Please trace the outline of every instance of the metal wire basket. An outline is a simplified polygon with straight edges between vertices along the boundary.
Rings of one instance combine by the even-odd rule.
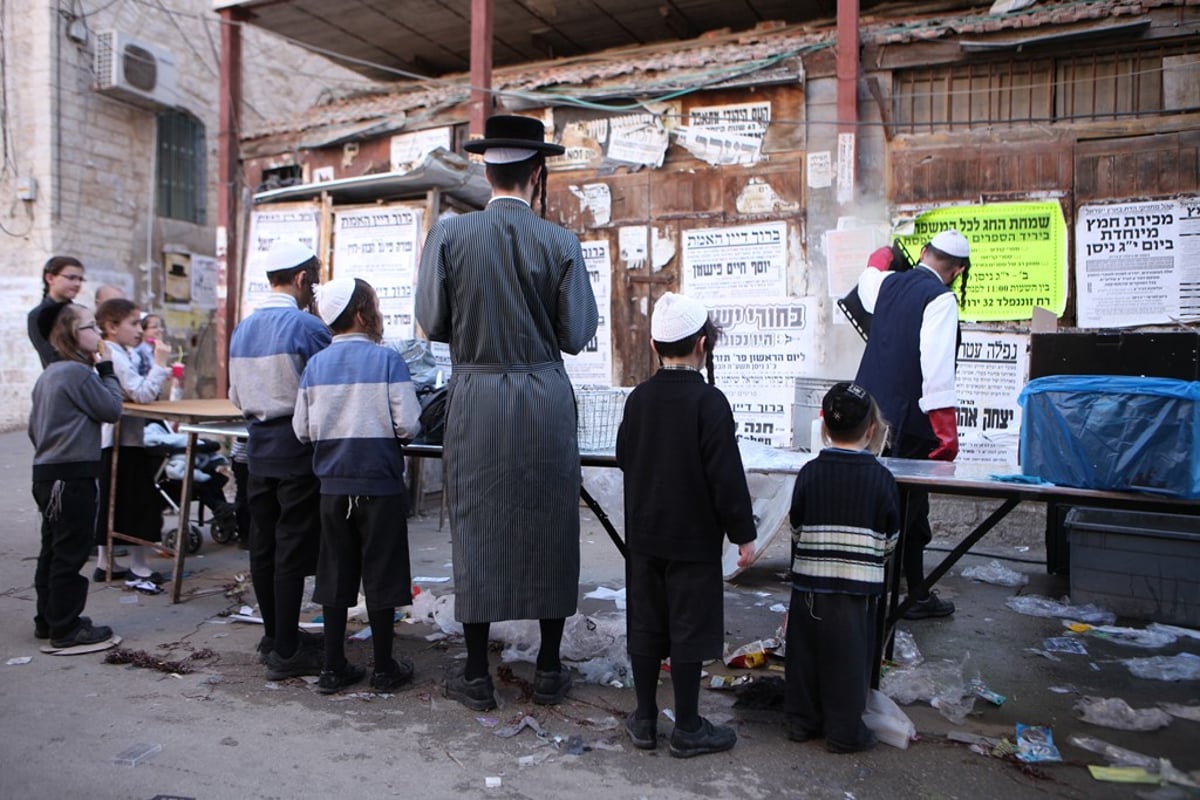
[[[576,387],[575,392],[578,418],[577,429],[580,450],[589,451],[606,451],[614,448],[617,434],[623,415],[623,410],[628,390],[616,387],[588,387]]]

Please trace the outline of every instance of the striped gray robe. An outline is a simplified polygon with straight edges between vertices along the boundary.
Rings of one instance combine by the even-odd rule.
[[[579,503],[580,473],[573,392],[559,352],[578,353],[595,335],[599,314],[577,237],[540,217],[526,204],[513,198],[498,198],[484,210],[442,220],[431,229],[421,256],[414,312],[430,340],[449,342],[453,364],[444,441],[445,484],[451,529],[457,619],[464,623],[567,617],[576,611],[579,574]]]

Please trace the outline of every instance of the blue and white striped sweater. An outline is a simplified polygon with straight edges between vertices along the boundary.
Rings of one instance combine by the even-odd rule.
[[[276,478],[312,474],[311,448],[296,439],[291,422],[301,375],[310,359],[329,345],[332,337],[328,329],[316,316],[299,310],[294,299],[287,294],[273,293],[235,329],[230,346],[230,399],[244,414],[249,421],[248,461],[251,475]]]
[[[292,426],[299,440],[313,445],[313,470],[321,482],[322,495],[377,496],[402,494],[405,490],[403,479],[404,465],[399,440],[414,438],[419,430],[420,407],[404,357],[390,348],[377,345],[363,334],[341,334],[333,337],[333,344],[313,358],[302,375]]]

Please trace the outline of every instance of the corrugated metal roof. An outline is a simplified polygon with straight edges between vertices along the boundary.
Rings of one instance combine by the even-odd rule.
[[[787,58],[800,58],[836,44],[836,24],[832,20],[816,25],[762,25],[757,29],[740,33],[718,32],[682,42],[622,48],[582,56],[508,66],[494,70],[493,85],[507,108],[555,106],[570,98],[653,97],[671,92],[740,83],[751,84],[773,82],[763,74],[765,70],[788,71]],[[864,46],[908,43],[971,36],[1143,14],[1151,7],[1178,5],[1181,0],[1099,0],[1095,2],[1049,3],[1011,14],[994,15],[983,9],[930,13],[918,18],[900,15],[914,10],[914,3],[895,3],[861,19],[861,42]],[[346,126],[378,118],[408,115],[407,131],[455,121],[444,113],[466,103],[470,90],[467,74],[440,80],[399,84],[389,91],[337,98],[313,107],[293,117],[265,123],[243,137],[243,141],[334,126]],[[792,67],[792,74],[802,73],[802,67]],[[459,114],[466,120],[465,105]]]

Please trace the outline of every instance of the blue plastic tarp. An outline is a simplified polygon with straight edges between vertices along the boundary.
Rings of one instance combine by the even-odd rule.
[[[1050,376],[1030,381],[1019,396],[1023,411],[1020,450],[1022,472],[1060,485],[1103,490],[1144,491],[1186,498],[1200,498],[1200,382],[1161,378],[1090,376]]]

